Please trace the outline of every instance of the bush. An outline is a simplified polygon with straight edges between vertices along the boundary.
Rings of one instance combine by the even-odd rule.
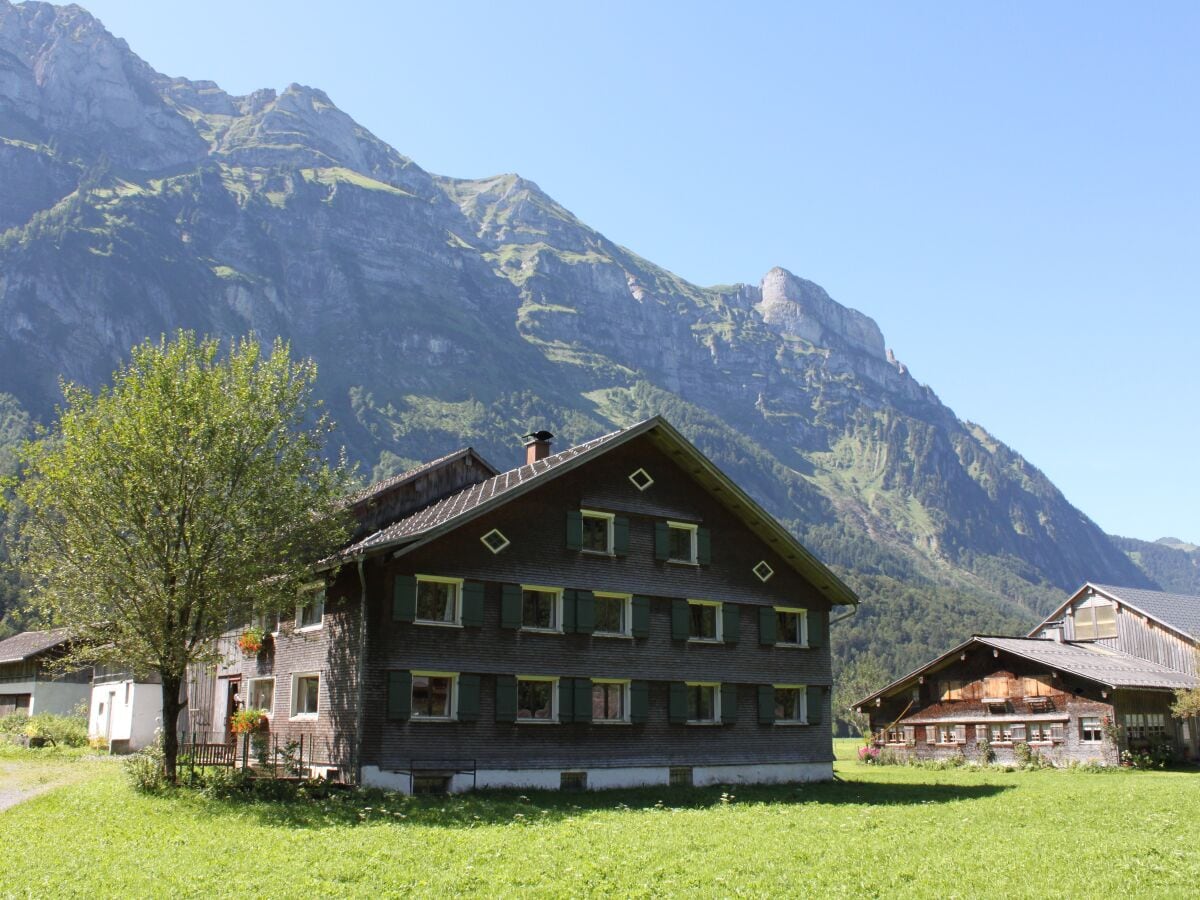
[[[125,775],[135,789],[144,793],[160,793],[170,786],[164,771],[164,755],[158,742],[125,759],[123,766]]]
[[[21,740],[34,748],[48,746],[83,747],[88,746],[87,719],[82,717],[41,713],[31,716],[19,712],[0,718],[0,734],[6,735],[10,740],[15,739]]]

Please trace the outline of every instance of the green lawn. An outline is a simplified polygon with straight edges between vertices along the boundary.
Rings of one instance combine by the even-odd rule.
[[[131,792],[114,766],[90,762],[94,777],[29,800],[0,815],[0,896],[396,896],[497,895],[576,896],[819,896],[1024,897],[1195,896],[1200,879],[1200,773],[1172,772],[1091,774],[1050,771],[1017,773],[865,767],[849,760],[854,744],[840,743],[839,783],[794,787],[715,789],[602,792],[578,795],[502,794],[417,800],[394,797],[368,805],[333,802],[284,805],[208,801],[196,796],[144,797]]]

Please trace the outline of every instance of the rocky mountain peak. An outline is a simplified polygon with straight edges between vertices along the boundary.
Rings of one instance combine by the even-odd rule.
[[[882,332],[869,316],[835,302],[822,287],[776,266],[764,276],[760,284],[760,298],[756,306],[763,319],[779,333],[801,338],[817,346],[851,349],[880,360],[887,360]]]

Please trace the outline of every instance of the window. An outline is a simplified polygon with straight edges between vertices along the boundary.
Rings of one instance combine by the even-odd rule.
[[[582,791],[587,789],[587,772],[583,771],[565,771],[560,773],[560,789],[566,791]]]
[[[561,631],[561,611],[562,589],[522,585],[522,628],[534,630]]]
[[[988,741],[995,743],[1008,743],[1013,741],[1014,739],[1011,723],[991,723],[988,728]]]
[[[765,560],[761,560],[751,569],[759,580],[765,583],[773,576],[774,570]]]
[[[325,602],[325,591],[323,587],[310,592],[297,607],[295,616],[296,630],[315,629],[321,627]]]
[[[1127,736],[1130,741],[1138,740],[1142,740],[1146,737],[1145,724],[1145,716],[1141,714],[1127,714],[1123,717]]]
[[[582,551],[587,552],[610,555],[614,554],[614,524],[615,516],[611,514],[584,510],[580,513],[582,517]]]
[[[1100,717],[1080,717],[1080,725],[1081,741],[1088,742],[1099,742],[1103,740],[1103,735]],[[1047,736],[1041,740],[1049,740],[1047,728]]]
[[[412,775],[412,793],[422,795],[437,795],[446,794],[449,792],[451,777],[439,774],[419,774],[415,772]]]
[[[251,679],[249,683],[249,704],[251,708],[264,710],[270,715],[273,711],[273,707],[275,680],[273,677]]]
[[[775,707],[775,724],[807,724],[806,696],[808,691],[804,685],[774,685]]]
[[[412,678],[411,719],[438,720],[448,721],[455,718],[455,685],[457,678],[457,673],[413,671]]]
[[[1128,739],[1132,741],[1138,741],[1164,738],[1166,734],[1165,714],[1160,713],[1156,714],[1129,714],[1123,717]]]
[[[937,742],[943,744],[965,743],[966,726],[957,724],[947,723],[940,723],[937,727]]]
[[[693,768],[689,766],[671,766],[669,769],[669,786],[676,787],[690,787],[694,785]]]
[[[776,643],[785,646],[798,646],[802,647],[807,645],[807,611],[799,608],[775,607],[777,622]]]
[[[632,484],[640,491],[644,491],[654,483],[652,478],[643,468],[639,468],[628,476]]]
[[[627,636],[631,633],[632,605],[632,595],[603,593],[596,592],[594,596],[595,622],[594,634]]]
[[[460,614],[462,583],[460,579],[418,575],[416,587],[416,607],[414,621],[426,624],[454,625],[461,622]]]
[[[667,561],[692,564],[697,564],[697,541],[698,525],[668,522],[668,548]]]
[[[688,600],[689,608],[689,640],[719,642],[722,638],[722,626],[721,603],[712,601]]]
[[[498,529],[495,528],[485,534],[480,538],[481,542],[487,547],[492,554],[497,554],[510,545],[510,542],[504,534]]]
[[[557,721],[557,678],[517,677],[517,722],[544,722],[548,723]]]
[[[993,699],[1004,698],[1008,697],[1008,679],[1004,676],[989,676],[984,679],[984,698],[989,698]]]
[[[1052,693],[1052,689],[1047,679],[1039,677],[1027,676],[1022,679],[1022,688],[1025,698],[1036,697],[1049,697]]]
[[[692,724],[712,724],[720,721],[720,692],[718,684],[710,683],[687,683],[687,723]]]
[[[1116,610],[1114,604],[1104,598],[1093,595],[1074,609],[1074,640],[1086,640],[1117,637]]]
[[[946,701],[961,700],[963,684],[961,680],[944,680],[940,682],[940,693],[942,701]]]
[[[280,616],[278,612],[272,613],[265,613],[254,616],[250,625],[259,629],[265,634],[271,633],[278,634],[280,627]]]
[[[591,717],[593,722],[628,722],[628,698],[630,682],[620,680],[592,679],[592,713]]]
[[[292,685],[292,707],[291,714],[293,718],[316,718],[319,710],[319,692],[320,676],[314,672],[307,674],[297,674],[293,676]]]

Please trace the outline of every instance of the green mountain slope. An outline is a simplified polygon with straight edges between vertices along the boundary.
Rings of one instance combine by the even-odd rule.
[[[1178,593],[1200,596],[1200,547],[1174,538],[1162,538],[1154,542],[1115,536],[1111,539],[1147,576],[1165,590]]]
[[[821,555],[860,583],[871,604],[845,646],[884,652],[895,667],[970,630],[1024,624],[1086,578],[1147,586],[1152,581],[1034,467],[979,426],[961,421],[891,353],[873,320],[832,300],[818,285],[776,268],[755,285],[697,287],[605,238],[519,175],[465,181],[431,175],[346,116],[321,91],[297,85],[234,98],[214,85],[158,75],[80,8],[0,2],[0,385],[39,420],[51,415],[59,376],[96,385],[140,339],[182,326],[219,334],[282,334],[319,363],[321,393],[341,427],[339,435],[367,476],[380,477],[469,442],[500,466],[518,461],[518,436],[535,426],[549,428],[563,446],[660,412]],[[907,631],[884,626],[884,615],[923,621]],[[911,652],[894,647],[897,632]]]

